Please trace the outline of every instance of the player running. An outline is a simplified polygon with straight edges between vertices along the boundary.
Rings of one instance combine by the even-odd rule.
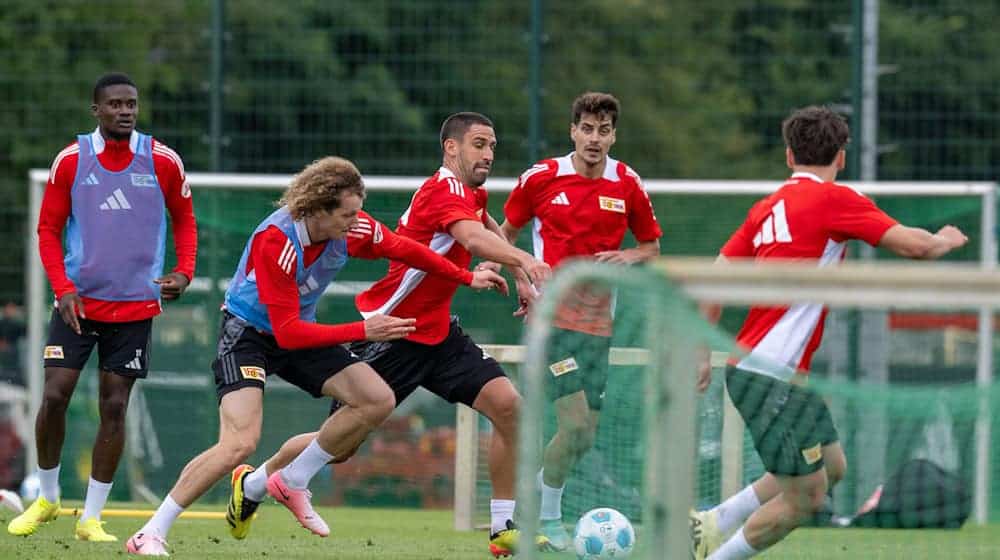
[[[748,353],[727,369],[726,380],[729,394],[751,432],[756,449],[768,473],[711,511],[691,513],[693,555],[696,559],[733,560],[749,558],[777,543],[822,507],[828,488],[843,478],[847,462],[829,411],[821,396],[790,381],[796,373],[807,374],[812,356],[821,341],[826,310],[821,304],[803,303],[785,307],[752,307],[736,340]],[[846,120],[828,108],[812,106],[795,111],[782,123],[787,165],[794,172],[783,186],[751,207],[747,219],[722,248],[719,260],[734,258],[812,260],[819,266],[834,266],[844,258],[847,240],[857,239],[912,259],[935,259],[967,243],[967,237],[954,226],[944,226],[935,233],[899,224],[867,198],[849,187],[834,182],[839,171],[844,169],[849,132]],[[705,306],[709,319],[717,321],[721,306]],[[707,387],[709,368],[702,368],[698,387]]]
[[[420,272],[408,264],[393,261],[386,276],[356,298],[357,308],[367,318],[383,312],[416,320],[416,330],[400,341],[356,343],[351,346],[391,387],[398,405],[420,385],[451,403],[465,403],[490,419],[494,429],[489,451],[489,467],[492,486],[490,551],[495,557],[514,555],[520,535],[513,521],[517,423],[521,398],[497,361],[482,351],[462,329],[449,312],[455,286]],[[443,122],[440,138],[443,155],[443,166],[416,191],[409,207],[399,220],[397,235],[415,240],[462,268],[468,268],[472,255],[513,267],[519,267],[526,279],[539,287],[551,274],[550,266],[506,242],[498,225],[486,211],[487,193],[484,184],[492,167],[496,138],[492,121],[479,113],[464,112],[451,115]],[[316,465],[346,460],[354,450],[321,456],[308,448],[288,463],[312,435],[304,434],[291,438],[263,468],[270,473],[267,492],[273,496],[272,484],[302,483],[300,460]],[[248,482],[241,484],[234,475],[232,501],[251,492],[263,499],[259,479],[252,491]]]
[[[249,239],[226,295],[217,356],[212,365],[220,404],[220,433],[218,443],[188,463],[172,490],[150,520],[126,542],[127,552],[142,555],[167,555],[165,536],[181,512],[254,451],[260,437],[264,388],[268,376],[277,375],[315,397],[330,396],[344,403],[341,409],[324,423],[308,449],[321,457],[340,455],[354,448],[391,413],[395,403],[392,391],[372,369],[340,344],[357,340],[389,341],[414,333],[416,321],[373,312],[363,321],[334,325],[316,324],[317,301],[350,257],[397,259],[453,290],[460,284],[506,291],[504,279],[493,273],[469,273],[414,241],[398,236],[360,210],[365,193],[362,178],[354,164],[342,158],[326,157],[309,165],[295,177],[281,200],[282,206],[259,225]],[[274,492],[294,512],[303,526],[324,537],[330,530],[312,510],[304,483],[310,475],[309,455]],[[238,516],[253,514],[245,510],[232,513]]]
[[[573,100],[570,130],[574,151],[562,157],[542,160],[523,173],[504,206],[505,221],[501,228],[510,243],[515,243],[522,228],[531,221],[535,256],[555,268],[565,262],[582,259],[617,264],[635,264],[659,255],[661,231],[638,174],[627,165],[607,155],[615,142],[620,103],[613,95],[588,91]],[[541,531],[556,551],[566,550],[573,542],[562,521],[561,502],[565,482],[572,468],[594,444],[608,376],[613,293],[597,285],[578,286],[557,307],[547,363],[553,375],[547,378],[547,393],[555,406],[558,429],[545,448],[538,480],[541,491]],[[517,289],[524,306],[517,313],[524,314],[536,293],[521,281]],[[628,249],[621,249],[627,229],[633,233],[638,246]]]

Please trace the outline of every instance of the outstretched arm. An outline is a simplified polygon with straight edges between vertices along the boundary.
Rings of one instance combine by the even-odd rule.
[[[967,243],[968,239],[958,228],[948,225],[943,227],[933,234],[924,229],[896,224],[887,230],[879,242],[878,246],[888,249],[896,254],[907,258],[925,260],[937,259],[954,249],[961,247]]]
[[[474,273],[459,267],[443,256],[435,252],[428,247],[409,238],[395,234],[392,230],[365,213],[360,219],[359,224],[348,234],[348,252],[351,256],[370,259],[385,258],[401,262],[413,268],[477,289],[496,289],[506,295],[507,291],[506,281],[493,271],[478,271]]]
[[[405,337],[415,330],[415,319],[404,319],[382,315],[372,316],[368,320],[332,325],[325,325],[303,320],[300,315],[300,298],[295,274],[298,256],[294,251],[290,260],[281,258],[285,248],[290,241],[283,232],[272,226],[254,237],[251,246],[250,265],[255,274],[260,302],[266,305],[272,330],[279,347],[289,350],[320,347],[362,340],[391,340]]]
[[[551,276],[551,268],[545,263],[533,257],[524,251],[515,247],[498,234],[488,230],[481,222],[469,220],[459,220],[450,225],[449,234],[475,256],[513,267],[520,267],[534,284],[541,285]]]
[[[449,260],[431,250],[427,246],[402,236],[391,234],[397,241],[385,256],[391,259],[400,261],[413,268],[420,269],[432,274],[450,279],[458,283],[477,289],[495,289],[505,295],[509,292],[505,279],[494,271],[490,270],[478,270],[474,273],[458,267]]]

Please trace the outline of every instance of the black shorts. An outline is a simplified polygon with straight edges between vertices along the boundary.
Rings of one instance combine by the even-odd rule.
[[[810,474],[823,468],[822,447],[837,442],[839,437],[827,405],[819,395],[810,389],[778,380],[764,375],[729,367],[726,376],[727,388],[734,404],[740,413],[751,433],[755,447],[767,471],[775,475],[802,476]]]
[[[397,406],[420,385],[451,403],[462,403],[471,407],[483,387],[491,380],[507,376],[496,360],[487,354],[463,332],[457,321],[453,319],[450,325],[449,334],[442,342],[435,345],[426,345],[404,340],[388,342],[362,342],[351,344],[351,350],[372,366],[392,389],[395,395]]]
[[[597,336],[576,331],[554,328],[550,338],[547,353],[547,365],[550,375],[546,376],[546,392],[550,401],[582,391],[585,393],[589,408],[596,411],[601,410],[609,372],[610,337]]]
[[[102,322],[85,319],[79,319],[82,335],[78,335],[63,320],[58,310],[54,310],[50,319],[48,339],[44,352],[44,366],[82,370],[89,358],[96,343],[98,350],[98,369],[111,372],[127,377],[144,378],[148,375],[149,355],[152,319],[128,322]]]
[[[263,390],[268,375],[276,375],[316,397],[322,396],[322,387],[327,380],[345,368],[361,361],[341,345],[297,350],[281,349],[273,336],[259,331],[240,318],[224,311],[216,357],[212,364],[218,397],[220,401],[225,394],[246,387],[257,387]]]

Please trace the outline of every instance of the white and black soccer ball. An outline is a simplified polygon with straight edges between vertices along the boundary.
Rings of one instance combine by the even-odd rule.
[[[618,511],[610,508],[598,508],[585,513],[577,523],[574,532],[574,547],[579,560],[622,559],[630,556],[636,541],[634,528],[628,519]]]

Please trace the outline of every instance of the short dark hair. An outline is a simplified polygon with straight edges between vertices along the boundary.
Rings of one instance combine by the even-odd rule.
[[[129,85],[138,90],[136,85],[129,76],[123,73],[114,72],[116,73],[107,73],[98,78],[94,86],[93,93],[93,102],[97,104],[99,96],[103,89],[115,85]]]
[[[460,112],[451,115],[444,120],[440,132],[440,141],[442,148],[446,139],[455,139],[460,141],[471,127],[476,124],[487,126],[491,128],[495,128],[493,123],[489,118],[482,114],[474,112]]]
[[[577,97],[572,104],[572,124],[578,124],[583,114],[593,114],[599,116],[606,116],[610,117],[612,124],[612,128],[616,126],[618,117],[620,112],[620,103],[618,99],[610,94],[599,92],[585,92]]]
[[[817,106],[809,106],[794,111],[782,122],[782,133],[786,146],[791,149],[796,164],[803,165],[825,166],[833,163],[839,151],[845,148],[849,141],[850,133],[846,118],[827,107]]]

